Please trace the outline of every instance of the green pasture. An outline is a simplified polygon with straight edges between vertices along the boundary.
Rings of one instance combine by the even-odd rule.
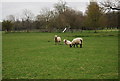
[[[101,32],[95,33],[91,32],[63,33],[23,33],[25,32],[19,33],[9,33],[7,34],[3,33],[2,38],[3,38],[2,47],[2,60],[3,66],[2,75],[3,79],[117,79],[118,77],[118,31],[113,31],[111,32]],[[65,45],[64,46],[63,40],[60,45],[55,45],[53,39],[55,34],[59,36],[63,39],[67,39],[71,41],[74,38],[78,37],[82,37],[84,41],[83,42],[83,48],[69,48],[69,46]]]

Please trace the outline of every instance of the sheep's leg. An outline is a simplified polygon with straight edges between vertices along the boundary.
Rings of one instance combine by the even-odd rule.
[[[80,44],[80,48],[82,48],[82,44]]]
[[[78,48],[78,44],[76,44],[77,49]]]
[[[73,45],[75,49],[75,44],[73,44]]]
[[[70,46],[69,44],[70,48],[72,47],[71,43]]]
[[[81,41],[80,46],[81,49],[82,47],[82,40],[79,41]]]
[[[58,41],[59,45],[61,45],[60,40],[59,43]]]

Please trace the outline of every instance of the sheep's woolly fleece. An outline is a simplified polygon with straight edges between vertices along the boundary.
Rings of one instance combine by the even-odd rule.
[[[61,37],[58,37],[56,34],[54,38],[55,42],[61,42]]]
[[[65,39],[63,40],[66,45],[68,45],[72,44],[71,41]]]
[[[72,40],[72,44],[77,44],[75,43],[79,44],[82,44],[83,39],[81,38],[76,38]],[[80,42],[80,40],[81,40],[81,41]]]

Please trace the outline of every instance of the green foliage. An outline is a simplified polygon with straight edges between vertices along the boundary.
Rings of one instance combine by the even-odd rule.
[[[4,34],[3,32],[3,59],[2,57],[3,65],[3,79],[117,79],[118,77],[118,35],[117,37],[118,32],[108,32],[104,31],[99,33],[90,33],[86,31],[82,33],[31,33],[16,33]],[[83,42],[83,48],[69,48],[69,46],[64,45],[63,42],[59,45],[54,45],[54,43],[53,39],[55,34],[62,37],[62,40],[65,39],[71,40],[76,37],[82,37],[84,41]]]
[[[2,23],[3,30],[8,32],[11,31],[13,24],[12,22],[8,20],[4,20]]]
[[[87,26],[91,29],[98,29],[100,27],[99,20],[102,13],[102,11],[98,4],[95,2],[91,2],[90,5],[88,5],[86,13],[87,14],[86,21]]]

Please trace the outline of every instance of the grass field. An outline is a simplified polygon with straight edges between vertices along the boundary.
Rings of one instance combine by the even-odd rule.
[[[3,79],[69,79],[117,79],[118,77],[118,31],[114,31],[116,32],[104,32],[94,33],[88,32],[78,33],[15,33],[3,34],[3,72],[2,77],[3,75]],[[64,45],[63,42],[59,45],[55,45],[53,39],[55,34],[56,34],[62,37],[62,39],[67,39],[71,40],[76,37],[82,37],[84,41],[83,44],[83,48],[69,48],[69,46]]]

